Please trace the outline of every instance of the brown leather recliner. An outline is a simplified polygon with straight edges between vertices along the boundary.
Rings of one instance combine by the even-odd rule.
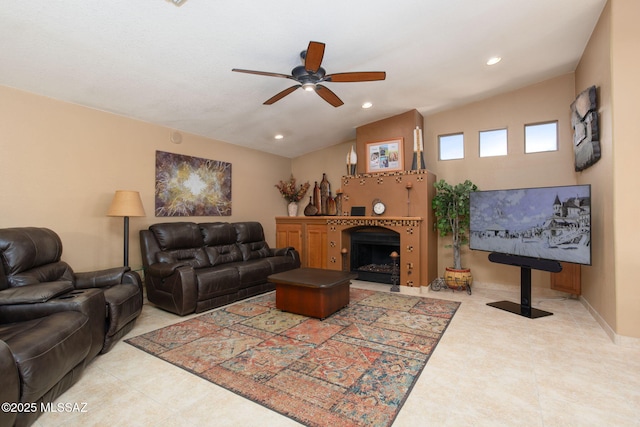
[[[142,291],[140,276],[125,266],[101,271],[76,274],[61,258],[62,244],[58,235],[48,228],[20,228],[0,229],[0,376],[2,383],[0,398],[3,402],[22,404],[21,410],[0,413],[0,425],[31,425],[41,411],[41,404],[51,402],[77,381],[85,366],[99,353],[107,352],[117,340],[131,329],[142,308]]]
[[[25,227],[0,229],[0,253],[4,270],[0,274],[0,290],[8,288],[17,288],[29,285],[60,281],[70,283],[77,292],[93,289],[99,289],[104,296],[106,307],[106,320],[102,331],[103,341],[100,351],[104,353],[110,350],[114,343],[133,328],[135,321],[141,312],[143,303],[142,282],[139,275],[128,267],[118,267],[92,272],[75,273],[67,263],[61,260],[62,250],[62,242],[56,233],[47,228]],[[27,308],[14,305],[5,308],[5,312],[21,311]]]

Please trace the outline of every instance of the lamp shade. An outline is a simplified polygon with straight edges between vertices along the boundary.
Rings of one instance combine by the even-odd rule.
[[[132,217],[142,217],[146,215],[142,203],[139,192],[135,191],[117,190],[107,213],[107,216]]]

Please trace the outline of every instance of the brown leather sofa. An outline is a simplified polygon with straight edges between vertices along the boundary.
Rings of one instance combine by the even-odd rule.
[[[262,226],[259,222],[211,223],[176,222],[156,224],[140,232],[142,257],[145,270],[145,283],[148,300],[162,309],[181,315],[201,312],[274,289],[274,285],[267,281],[267,277],[272,274],[300,267],[299,253],[293,248],[270,248],[265,240]]]
[[[142,308],[142,290],[140,276],[126,267],[122,267],[87,273],[74,273],[70,266],[61,260],[62,244],[58,235],[48,228],[18,228],[0,229],[0,369],[2,384],[0,388],[0,401],[18,405],[14,410],[0,413],[0,425],[31,425],[40,413],[41,405],[51,402],[77,381],[85,366],[98,354],[107,352],[119,338],[131,329]]]

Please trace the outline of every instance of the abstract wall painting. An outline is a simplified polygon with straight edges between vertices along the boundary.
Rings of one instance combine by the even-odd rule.
[[[231,163],[159,151],[156,151],[156,170],[155,213],[156,217],[191,216],[230,216],[232,211],[231,190]]]

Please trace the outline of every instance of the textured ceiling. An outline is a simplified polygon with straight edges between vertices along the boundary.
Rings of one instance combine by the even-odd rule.
[[[0,84],[239,145],[289,157],[296,156],[354,139],[357,126],[415,109],[425,115],[574,71],[606,0],[395,0],[329,0],[319,3],[292,1],[237,0],[231,1],[187,0],[180,8],[165,0],[33,0],[25,1],[3,1],[0,10]],[[329,73],[360,71],[387,71],[386,81],[354,83],[326,83],[346,104],[335,109],[314,93],[299,90],[268,107],[261,103],[293,84],[292,80],[231,72],[232,67],[287,74],[300,63],[299,54],[311,40],[327,43],[322,67]],[[486,59],[497,54],[504,59],[493,67],[486,66]],[[360,108],[364,100],[375,103],[368,111]],[[273,140],[276,133],[284,134],[284,140]]]

